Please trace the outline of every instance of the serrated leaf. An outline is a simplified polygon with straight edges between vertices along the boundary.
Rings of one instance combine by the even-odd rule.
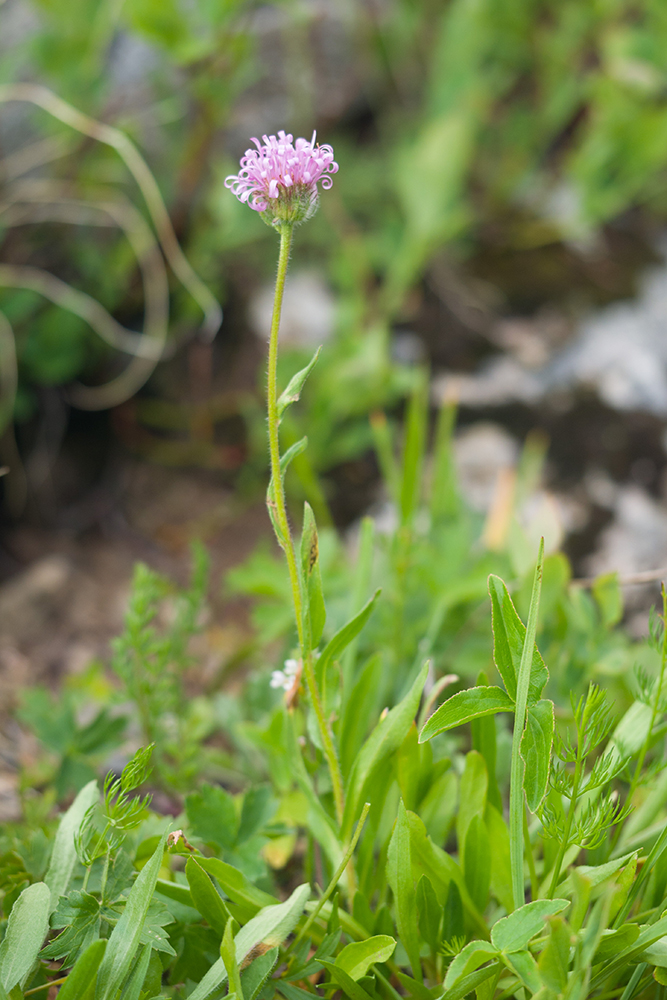
[[[545,699],[528,706],[525,727],[521,741],[521,755],[525,765],[523,783],[528,807],[532,813],[536,813],[546,794],[549,778],[554,731],[554,706],[552,701]]]
[[[320,346],[307,366],[302,369],[294,375],[277,401],[277,408],[279,420],[288,407],[299,400],[302,389],[310,373],[314,367],[317,361],[322,348]]]
[[[494,661],[508,693],[512,699],[516,700],[517,680],[525,638],[526,628],[516,611],[505,583],[492,573],[489,577],[489,591],[492,608],[492,626],[494,641]],[[546,666],[535,643],[533,653],[528,694],[528,705],[534,705],[540,698],[549,676]]]
[[[51,893],[45,882],[38,882],[24,889],[15,902],[8,920],[4,938],[0,946],[0,983],[6,992],[10,993],[16,985],[22,986],[37,958],[48,929]]]
[[[492,685],[486,685],[468,689],[457,693],[443,703],[428,720],[420,732],[419,739],[420,744],[447,730],[485,716],[494,715],[500,712],[514,712],[514,702],[503,689]]]
[[[386,935],[377,935],[358,942],[352,942],[344,947],[335,960],[335,965],[346,972],[355,981],[366,975],[371,965],[386,962],[394,952],[396,945],[394,938]]]
[[[100,923],[100,903],[92,894],[78,890],[73,890],[65,897],[61,897],[51,921],[53,929],[65,928],[62,932],[42,950],[41,957],[56,960],[63,959],[65,968],[73,964],[81,953],[87,949],[98,936]]]
[[[66,894],[77,859],[75,844],[75,836],[87,812],[99,799],[99,789],[96,781],[91,781],[79,792],[69,808],[61,818],[54,841],[50,863],[44,881],[51,891],[50,910],[54,911],[58,903],[58,899]]]
[[[491,940],[497,949],[507,954],[522,951],[526,948],[531,939],[543,929],[546,918],[560,912],[570,905],[569,900],[561,899],[536,900],[520,907],[512,913],[496,922],[491,930]]]

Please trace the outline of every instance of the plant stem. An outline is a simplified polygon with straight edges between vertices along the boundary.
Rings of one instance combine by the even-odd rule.
[[[331,732],[327,722],[315,675],[312,652],[307,643],[304,625],[303,597],[299,572],[286,509],[283,480],[280,463],[279,426],[277,380],[278,337],[285,281],[293,235],[293,223],[283,223],[280,227],[280,246],[269,347],[267,397],[267,406],[270,460],[273,485],[273,493],[268,502],[273,507],[274,525],[278,541],[285,553],[289,573],[298,638],[305,680],[315,714],[324,752],[330,772],[337,819],[341,822],[344,809],[344,800],[342,776],[338,759]]]
[[[521,742],[526,722],[528,695],[533,660],[542,577],[544,542],[542,538],[540,546],[533,584],[529,614],[517,680],[517,687],[512,744],[510,782],[509,832],[510,840],[510,862],[514,908],[516,909],[525,904],[525,895],[523,869],[524,859],[524,842],[523,831],[525,804],[523,783],[524,765],[521,755]]]

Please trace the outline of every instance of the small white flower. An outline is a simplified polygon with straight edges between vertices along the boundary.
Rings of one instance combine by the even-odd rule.
[[[276,689],[281,688],[288,692],[291,689],[300,667],[300,661],[295,659],[287,659],[284,664],[284,669],[273,671],[271,676],[270,687]]]

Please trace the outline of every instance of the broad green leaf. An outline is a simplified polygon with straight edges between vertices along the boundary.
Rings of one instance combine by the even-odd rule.
[[[552,701],[544,699],[528,707],[525,727],[521,741],[521,755],[525,764],[523,781],[527,805],[532,813],[536,813],[544,798],[548,786],[554,730],[554,706]]]
[[[205,783],[199,789],[187,795],[185,799],[185,808],[190,826],[195,836],[205,843],[214,844],[224,849],[232,849],[236,844],[239,822],[233,798],[224,788]]]
[[[546,918],[555,915],[570,905],[569,900],[561,899],[536,900],[520,907],[512,913],[496,922],[491,930],[491,940],[497,949],[507,954],[525,950],[531,939],[543,929]]]
[[[185,871],[194,905],[199,912],[220,937],[224,935],[225,927],[229,919],[229,912],[213,883],[209,874],[198,864],[198,860],[194,857],[190,857],[186,864]]]
[[[390,958],[396,948],[396,941],[392,937],[385,935],[376,935],[363,941],[350,943],[344,947],[335,960],[336,966],[346,972],[355,981],[366,975],[370,966],[376,963],[384,963]]]
[[[47,885],[42,881],[25,888],[14,904],[9,917],[4,938],[0,947],[0,983],[8,994],[18,984],[22,986],[37,959],[48,930],[51,894]]]
[[[461,1000],[479,988],[482,984],[495,975],[501,962],[496,961],[485,967],[477,970],[459,980],[457,984],[448,990],[437,999],[439,1000]]]
[[[255,1000],[265,985],[275,966],[279,955],[279,949],[276,947],[254,959],[248,967],[241,973],[241,981],[242,993],[244,1000]]]
[[[317,661],[316,667],[318,678],[323,678],[330,663],[338,659],[350,642],[359,634],[371,615],[381,590],[377,590],[373,596],[356,615],[339,630],[326,645]]]
[[[488,785],[488,778],[485,760],[479,752],[473,750],[466,755],[464,771],[460,781],[459,808],[456,823],[456,828],[459,851],[463,853],[468,827],[475,816],[483,816],[485,811]]]
[[[59,897],[66,894],[77,859],[74,839],[87,811],[99,800],[99,789],[96,781],[91,781],[81,789],[69,808],[61,819],[56,833],[50,862],[44,880],[51,893],[50,912],[56,909]]]
[[[107,939],[98,939],[91,944],[79,958],[58,993],[58,997],[64,1000],[88,1000],[94,995],[95,978],[107,946]]]
[[[313,512],[307,501],[304,505],[304,512],[301,545],[301,567],[305,593],[307,599],[308,621],[310,632],[310,649],[316,649],[321,639],[326,619],[326,612],[323,595],[319,559],[319,545],[317,529]]]
[[[476,814],[471,820],[466,833],[463,850],[463,864],[464,876],[471,899],[478,909],[483,912],[487,905],[491,876],[491,855],[489,837],[486,827],[480,815]]]
[[[197,864],[214,877],[230,900],[239,905],[247,908],[255,913],[264,907],[273,905],[278,902],[274,897],[253,885],[242,872],[230,865],[216,858],[197,857]]]
[[[486,963],[499,956],[496,947],[490,942],[482,940],[475,940],[468,943],[454,958],[449,966],[443,983],[446,989],[451,988],[459,980],[473,972]]]
[[[525,626],[517,614],[506,586],[500,578],[492,574],[489,577],[489,590],[492,608],[492,626],[494,641],[494,661],[511,699],[516,700],[517,680],[526,632]],[[528,705],[534,705],[540,698],[549,675],[536,644],[534,647],[528,694]]]
[[[538,962],[538,968],[541,979],[545,986],[557,993],[563,993],[567,984],[572,933],[565,921],[560,916],[552,916],[549,920],[549,938],[546,946],[540,955]]]
[[[130,891],[122,914],[109,939],[107,948],[98,972],[95,1000],[110,1000],[116,993],[129,971],[140,941],[142,932],[163,859],[167,835],[166,831],[162,836],[155,851],[150,859],[140,872]]]
[[[296,888],[289,898],[283,903],[266,906],[254,917],[240,929],[235,939],[235,952],[237,964],[241,966],[250,952],[260,944],[268,945],[269,949],[280,945],[294,929],[302,913],[310,894],[310,886],[305,884]],[[227,972],[222,957],[214,964],[199,983],[189,995],[188,1000],[205,1000],[227,980]]]
[[[343,838],[348,838],[359,816],[363,802],[367,800],[373,801],[371,786],[376,771],[400,746],[415,718],[428,672],[428,663],[425,663],[410,690],[403,700],[390,711],[377,725],[362,747],[353,766],[348,785],[344,817],[341,830]]]
[[[411,842],[409,822],[405,807],[401,800],[394,830],[389,844],[386,869],[387,879],[394,895],[396,922],[400,939],[409,959],[414,977],[420,982],[422,979],[421,964],[419,954],[418,920],[414,882],[411,860]]]
[[[605,962],[630,946],[637,940],[640,932],[640,926],[634,923],[627,923],[615,930],[609,928],[603,932],[592,963]],[[657,966],[667,967],[667,938],[663,938],[647,949],[642,960]]]
[[[321,963],[330,973],[335,981],[350,1000],[371,1000],[370,994],[359,984],[352,979],[346,971],[335,964],[322,959]]]
[[[294,375],[277,401],[277,408],[279,420],[288,407],[299,400],[302,389],[310,373],[314,367],[318,359],[321,349],[319,346],[316,352],[307,366],[302,369]]]
[[[579,866],[570,873],[565,881],[559,887],[560,891],[566,894],[574,891],[573,876],[575,872],[579,876],[584,876],[589,883],[591,888],[594,888],[613,876],[631,860],[636,857],[638,852],[635,851],[599,866]]]
[[[438,902],[431,881],[426,875],[422,875],[417,883],[416,898],[420,933],[434,955],[437,951],[440,941],[440,937],[443,909]]]
[[[423,742],[447,730],[479,718],[502,712],[514,712],[514,703],[507,693],[497,686],[487,685],[460,691],[444,702],[428,720],[420,732],[419,741]]]
[[[517,951],[509,954],[503,953],[503,960],[509,969],[514,972],[525,985],[532,993],[537,993],[541,986],[537,963],[529,951]]]

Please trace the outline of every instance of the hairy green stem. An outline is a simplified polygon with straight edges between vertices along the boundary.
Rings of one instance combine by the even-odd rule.
[[[330,728],[327,723],[322,702],[315,675],[312,652],[307,643],[304,625],[304,609],[301,582],[287,514],[282,473],[280,466],[279,425],[277,381],[278,337],[285,282],[293,234],[293,223],[283,223],[280,227],[280,248],[269,344],[267,396],[267,407],[270,459],[273,487],[273,494],[269,501],[273,506],[277,538],[286,555],[291,587],[298,638],[306,683],[317,722],[324,752],[330,772],[337,819],[341,822],[344,809],[344,799],[342,775]]]
[[[526,722],[528,696],[537,626],[538,613],[542,579],[544,540],[541,539],[533,586],[529,614],[518,675],[511,756],[509,825],[510,847],[510,861],[513,899],[515,909],[525,904],[525,894],[523,870],[524,860],[524,826],[525,802],[523,782],[524,764],[521,754],[521,744]]]

